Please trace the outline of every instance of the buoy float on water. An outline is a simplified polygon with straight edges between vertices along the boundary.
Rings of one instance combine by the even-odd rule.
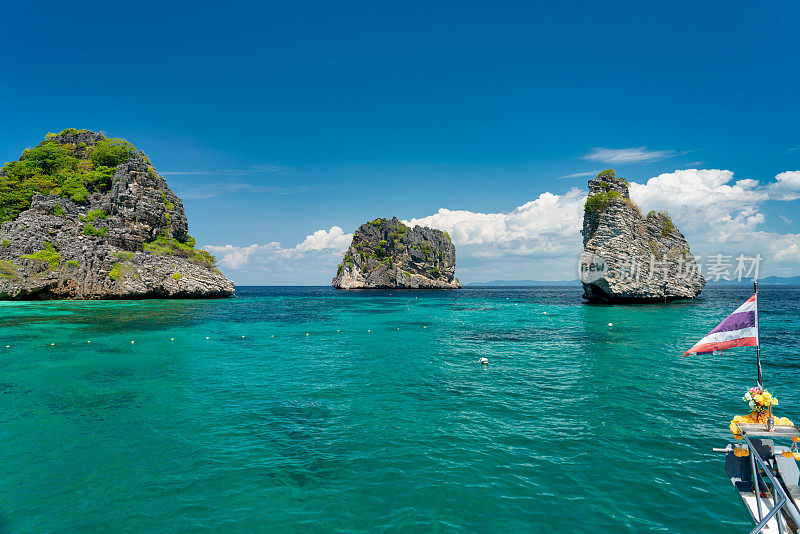
[[[52,343],[49,345],[54,346],[55,346],[55,343]]]
[[[174,338],[171,338],[170,341],[174,341]]]
[[[610,327],[613,327],[613,323],[608,323],[609,328]]]
[[[488,365],[489,362],[488,359],[489,358],[483,357],[481,358],[480,359],[480,363],[484,365]]]
[[[132,340],[131,339],[130,343],[133,344],[136,342]]]
[[[208,336],[205,337],[206,341],[207,340],[211,338]]]

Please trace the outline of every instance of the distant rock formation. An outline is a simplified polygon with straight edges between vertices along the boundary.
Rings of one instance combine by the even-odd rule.
[[[440,289],[457,289],[463,287],[454,276],[456,259],[455,248],[448,233],[416,225],[412,230],[396,218],[390,219],[379,218],[361,225],[354,234],[352,242],[345,255],[332,282],[333,287],[341,289],[376,288]]]
[[[613,169],[600,172],[595,179],[588,182],[590,194],[586,202],[582,230],[584,249],[580,262],[581,275],[584,291],[583,299],[598,302],[662,302],[684,298],[694,298],[701,292],[706,282],[700,273],[685,237],[677,229],[668,215],[663,212],[650,212],[645,218],[629,196],[628,181],[616,177]]]
[[[189,298],[223,297],[233,294],[234,284],[217,269],[214,257],[204,251],[195,249],[181,201],[157,172],[145,154],[126,141],[86,130],[69,129],[57,134],[50,134],[36,147],[25,150],[18,161],[7,163],[0,172],[0,299],[44,299]]]

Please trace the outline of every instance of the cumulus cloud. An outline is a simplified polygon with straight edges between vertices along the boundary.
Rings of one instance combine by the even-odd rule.
[[[586,195],[574,188],[565,194],[542,193],[537,199],[526,203],[507,213],[484,213],[442,208],[435,214],[425,217],[408,220],[406,224],[427,226],[449,232],[456,245],[470,247],[472,254],[484,257],[495,257],[501,255],[550,256],[578,250],[575,239],[582,223],[582,208]]]
[[[795,200],[793,192],[800,191],[800,171],[788,171],[777,175],[774,182],[764,185],[753,179],[735,179],[733,171],[718,169],[683,169],[653,177],[642,183],[630,183],[631,196],[645,214],[651,210],[666,210],[689,241],[693,253],[704,258],[714,254],[762,254],[767,274],[796,274],[800,261],[800,234],[779,234],[761,230],[766,218],[760,207],[768,200]],[[581,227],[586,194],[577,187],[563,194],[544,193],[508,212],[488,213],[442,208],[430,215],[403,221],[409,225],[427,226],[448,232],[458,248],[458,275],[464,280],[516,279],[563,280],[576,279],[576,264],[582,248]],[[203,248],[217,255],[222,266],[235,272],[250,272],[257,282],[327,284],[353,236],[337,225],[326,230],[317,230],[293,247],[285,247],[276,242],[244,246],[210,245]]]
[[[773,197],[777,200],[790,201],[800,199],[800,171],[784,171],[775,176],[776,181],[768,186],[768,190]]]
[[[645,147],[637,147],[618,149],[613,149],[598,147],[592,149],[589,153],[583,156],[584,159],[612,164],[620,164],[644,162],[651,162],[678,155],[675,151],[669,150],[650,150]]]
[[[303,242],[299,243],[295,248],[296,251],[301,252],[331,250],[336,252],[340,252],[346,250],[352,239],[352,234],[345,234],[342,228],[338,226],[334,226],[327,230],[317,230],[312,235],[306,236]]]
[[[346,234],[339,226],[334,226],[327,230],[318,230],[293,247],[285,248],[278,241],[264,244],[251,244],[247,246],[219,245],[207,245],[202,247],[216,256],[222,267],[240,273],[245,272],[256,276],[256,282],[263,283],[263,276],[275,282],[286,283],[297,283],[298,276],[306,283],[324,283],[352,239],[352,234]]]

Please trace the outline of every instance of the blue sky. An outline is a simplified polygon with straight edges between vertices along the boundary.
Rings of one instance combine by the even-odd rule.
[[[200,244],[215,247],[226,273],[239,283],[328,283],[347,235],[363,222],[382,215],[427,221],[442,208],[465,213],[507,214],[548,192],[571,210],[570,188],[585,188],[585,174],[609,167],[638,184],[681,169],[732,171],[729,186],[742,179],[757,180],[711,218],[707,204],[677,205],[676,223],[703,253],[724,234],[750,232],[748,239],[730,242],[734,254],[743,240],[756,252],[763,237],[774,275],[800,273],[800,254],[777,252],[798,243],[800,204],[793,194],[766,194],[778,174],[800,170],[800,54],[796,34],[800,3],[781,0],[760,5],[742,2],[609,2],[408,2],[403,4],[282,2],[97,4],[92,2],[1,2],[0,107],[0,161],[16,160],[22,148],[36,144],[46,133],[68,127],[89,128],[128,139],[146,152],[185,203],[191,231]],[[516,237],[474,237],[476,229],[465,229],[459,249],[459,273],[465,281],[510,277],[544,279],[574,278],[557,272],[573,255],[571,218],[561,230],[538,231],[530,220]],[[681,186],[723,195],[718,174],[680,177]],[[745,203],[758,213],[740,230],[719,227],[726,213],[735,221]],[[343,232],[309,241],[305,237],[336,226]],[[459,220],[440,218],[439,225],[463,225],[474,218],[463,214]],[[657,202],[653,187],[641,193],[645,204]]]

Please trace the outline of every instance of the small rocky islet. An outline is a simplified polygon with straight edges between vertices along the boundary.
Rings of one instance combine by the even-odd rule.
[[[333,287],[340,289],[461,289],[461,284],[454,276],[456,257],[455,247],[448,233],[417,225],[411,228],[395,217],[391,219],[379,218],[361,225],[354,233],[352,241],[343,258],[332,281]]]
[[[630,199],[628,181],[617,177],[613,169],[606,169],[588,182],[589,192],[585,205],[582,234],[584,249],[580,262],[581,278],[584,291],[583,298],[591,302],[637,303],[660,302],[697,297],[704,288],[706,281],[699,270],[686,239],[666,213],[653,211],[644,216],[637,205]]]
[[[205,251],[195,249],[195,241],[188,233],[188,224],[182,203],[144,153],[125,140],[86,130],[67,129],[57,134],[49,134],[36,147],[24,150],[19,160],[6,163],[0,172],[0,300],[159,298],[208,298],[231,296],[235,285],[218,270],[214,256]]]

